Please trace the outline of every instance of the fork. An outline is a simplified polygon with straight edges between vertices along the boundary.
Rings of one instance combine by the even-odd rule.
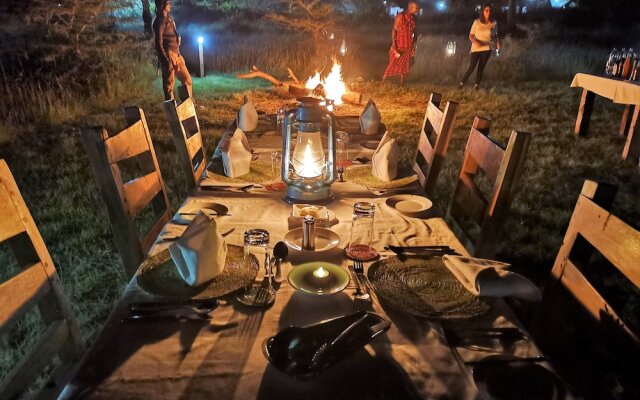
[[[364,268],[363,261],[355,260],[354,263],[354,267],[353,267],[356,279],[356,292],[354,297],[364,299],[370,299],[369,289],[367,287],[365,283],[360,280],[361,277],[364,277]],[[362,288],[364,287],[364,293]]]

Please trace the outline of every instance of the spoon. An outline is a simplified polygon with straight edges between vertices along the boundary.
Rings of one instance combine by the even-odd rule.
[[[275,282],[280,283],[282,282],[281,261],[288,256],[288,246],[282,241],[278,241],[274,247],[273,251],[273,255],[276,263]]]

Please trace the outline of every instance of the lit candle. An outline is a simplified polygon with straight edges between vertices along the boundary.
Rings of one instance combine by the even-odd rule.
[[[320,267],[313,271],[313,275],[318,278],[325,278],[329,276],[329,272],[326,270],[321,266],[322,267]]]

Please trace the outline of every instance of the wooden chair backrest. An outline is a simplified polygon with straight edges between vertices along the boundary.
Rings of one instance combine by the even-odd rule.
[[[193,98],[187,97],[179,104],[174,100],[169,100],[164,103],[165,110],[172,133],[173,140],[185,174],[187,179],[187,185],[189,189],[195,188],[200,180],[205,169],[207,161],[206,154],[204,150],[202,135],[197,117]]]
[[[43,398],[56,398],[68,379],[74,363],[79,360],[83,352],[83,346],[71,305],[64,291],[49,253],[5,161],[0,159],[0,238],[0,242],[8,242],[21,271],[0,284],[0,334],[3,335],[10,331],[11,327],[28,312],[37,307],[41,317],[46,325],[46,331],[40,339],[9,373],[0,384],[0,399],[12,399],[35,382],[43,371],[53,360],[57,354],[62,362],[50,376],[40,393]]]
[[[126,107],[125,118],[129,126],[111,137],[104,128],[100,127],[84,130],[84,143],[94,175],[107,207],[112,229],[123,263],[127,277],[132,277],[165,224],[173,217],[165,185],[160,171],[143,110],[138,107]],[[145,171],[150,171],[146,175],[124,182],[118,162],[134,158]],[[150,229],[141,235],[135,219],[149,204],[153,207],[155,219]]]
[[[632,331],[611,306],[586,278],[579,267],[588,263],[594,248],[601,254],[637,288],[640,288],[640,233],[609,212],[616,190],[614,186],[587,180],[584,184],[565,234],[564,240],[556,258],[551,274],[551,281],[548,287],[552,289],[554,284],[560,284],[566,288],[593,318],[601,323],[603,316],[615,322],[618,328],[629,336],[636,344],[640,345],[640,339],[637,332]]]
[[[459,108],[459,104],[454,102],[447,102],[444,111],[440,110],[441,95],[436,93],[432,93],[429,100],[422,127],[418,143],[416,156],[413,168],[417,175],[420,183],[427,196],[433,194],[438,176],[443,164],[454,126],[454,122]]]
[[[512,197],[524,163],[531,135],[527,133],[513,131],[505,150],[489,137],[490,120],[484,118],[476,117],[466,146],[461,170],[446,215],[447,221],[461,233],[461,239],[471,254],[477,257],[492,258],[495,253],[499,231],[508,211]],[[485,196],[474,179],[481,176],[491,188],[489,195]],[[469,223],[476,229],[468,229]]]

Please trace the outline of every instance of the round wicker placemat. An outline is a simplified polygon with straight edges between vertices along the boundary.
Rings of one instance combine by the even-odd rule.
[[[365,166],[360,166],[348,168],[344,173],[343,178],[344,176],[345,181],[361,185],[375,189],[390,189],[403,187],[408,185],[417,180],[417,175],[412,175],[396,179],[388,182],[380,180],[372,174],[370,165]]]
[[[268,162],[254,161],[251,164],[249,173],[235,178],[230,178],[225,175],[222,161],[215,160],[208,166],[207,173],[208,178],[220,183],[251,183],[262,184],[279,180],[279,178],[274,179],[272,175],[272,164]]]
[[[466,290],[446,267],[440,257],[392,257],[376,262],[369,267],[368,276],[375,289],[376,293],[394,307],[414,315],[434,319],[465,319],[481,315],[489,311],[489,306],[483,301]]]
[[[247,266],[242,262],[243,252],[243,247],[234,245],[228,245],[227,256],[223,272],[212,280],[197,287],[191,287],[181,278],[171,257],[168,248],[144,261],[136,275],[138,284],[147,292],[164,297],[180,299],[209,299],[223,296],[249,285],[256,277],[258,270],[258,261],[254,257],[252,264]]]

